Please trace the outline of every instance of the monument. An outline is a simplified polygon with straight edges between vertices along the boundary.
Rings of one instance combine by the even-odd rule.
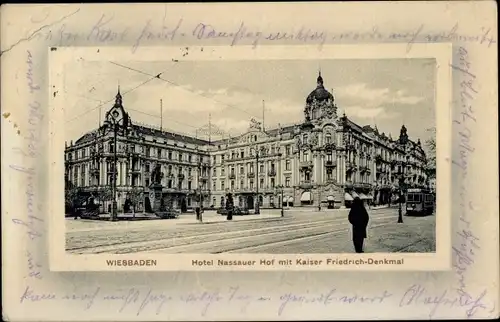
[[[156,212],[164,211],[165,206],[163,201],[162,190],[163,186],[162,186],[161,182],[163,175],[160,164],[156,164],[156,165],[151,174],[150,196],[151,204],[153,212],[158,213]]]

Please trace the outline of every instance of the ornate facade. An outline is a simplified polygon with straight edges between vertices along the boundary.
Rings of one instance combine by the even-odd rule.
[[[425,173],[426,157],[419,140],[415,142],[409,139],[406,127],[402,126],[399,137],[395,140],[370,126],[361,127],[353,122],[345,115],[339,116],[334,96],[326,90],[320,73],[317,79],[316,88],[306,97],[303,121],[293,125],[266,130],[254,121],[246,133],[234,138],[210,142],[152,128],[133,124],[121,105],[121,96],[118,92],[115,105],[122,108],[128,122],[117,138],[117,171],[118,209],[124,209],[127,193],[132,189],[141,189],[144,200],[141,204],[147,206],[148,192],[154,165],[160,165],[160,180],[165,198],[172,199],[175,207],[188,208],[202,196],[204,207],[219,207],[224,205],[227,193],[233,193],[235,205],[252,209],[259,199],[261,207],[300,206],[316,206],[320,204],[337,208],[347,206],[356,195],[374,204],[390,203],[399,189],[399,183],[404,182],[406,187],[425,187],[428,183]],[[87,192],[96,191],[111,182],[113,170],[113,134],[99,135],[94,131],[67,146],[65,154],[67,179]]]

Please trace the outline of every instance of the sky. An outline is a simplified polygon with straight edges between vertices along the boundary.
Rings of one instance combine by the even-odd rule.
[[[243,133],[248,129],[251,118],[262,120],[264,106],[264,123],[266,128],[301,122],[305,119],[303,112],[307,95],[316,88],[316,79],[320,69],[324,82],[325,88],[333,94],[338,108],[338,116],[344,113],[358,125],[376,125],[379,131],[398,137],[402,123],[407,127],[410,138],[424,142],[432,135],[427,129],[435,126],[435,96],[436,68],[434,59],[413,59],[337,60],[213,61],[110,62],[106,61],[94,62],[82,60],[66,65],[64,69],[65,125],[66,141],[74,140],[98,126],[100,113],[102,120],[106,111],[112,107],[119,85],[123,98],[123,106],[129,113],[133,122],[159,126],[180,133],[195,135],[196,129],[207,125],[210,117],[212,124],[233,136]],[[161,72],[161,79],[149,80]],[[96,107],[107,101],[111,101],[98,108]],[[161,104],[163,108],[163,116],[161,119]]]

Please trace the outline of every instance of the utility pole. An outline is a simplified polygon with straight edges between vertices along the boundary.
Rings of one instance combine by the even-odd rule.
[[[255,149],[256,153],[256,198],[257,198],[255,210],[255,214],[260,214],[260,205],[259,186],[259,153],[258,149]]]
[[[403,168],[400,170],[399,185],[400,194],[399,199],[398,219],[398,223],[403,223],[402,210],[402,198],[403,194],[404,176],[404,170],[405,166],[404,162],[401,162],[400,164]]]
[[[212,169],[211,164],[212,160],[211,159],[209,155],[208,166],[208,199],[210,203],[211,197],[211,191],[210,189],[211,185],[211,181]],[[209,112],[209,124],[208,122],[209,130],[209,150],[211,146],[211,136],[212,130],[211,115]]]

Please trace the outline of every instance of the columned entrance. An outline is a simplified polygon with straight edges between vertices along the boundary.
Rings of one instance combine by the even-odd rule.
[[[254,209],[254,197],[250,195],[251,196],[247,196],[247,208],[250,209]]]

